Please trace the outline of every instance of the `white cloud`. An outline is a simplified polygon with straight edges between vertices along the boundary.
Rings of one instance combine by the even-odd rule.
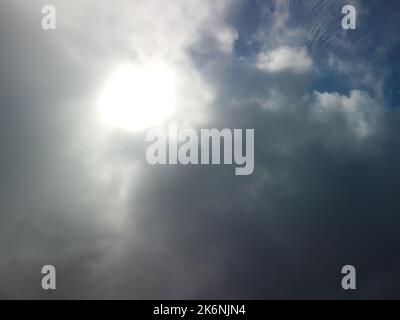
[[[207,0],[175,0],[165,1],[117,0],[111,5],[110,1],[83,0],[79,2],[56,0],[52,1],[57,13],[57,29],[51,33],[40,30],[40,1],[35,0],[28,3],[22,0],[15,0],[10,4],[25,22],[23,30],[29,25],[37,26],[39,38],[25,40],[29,41],[40,40],[39,44],[35,43],[32,48],[41,47],[40,55],[48,49],[49,57],[43,65],[45,70],[58,70],[58,65],[67,65],[72,69],[71,74],[83,70],[87,75],[77,87],[90,87],[90,90],[77,90],[72,97],[67,89],[57,96],[59,104],[50,108],[60,110],[60,115],[73,109],[74,129],[67,127],[63,133],[65,149],[71,151],[82,167],[77,175],[88,184],[88,194],[81,193],[78,199],[85,199],[85,207],[95,207],[96,221],[100,224],[105,223],[111,227],[124,227],[125,215],[129,210],[129,198],[133,196],[139,172],[143,169],[141,161],[143,157],[142,147],[145,140],[141,136],[109,129],[100,121],[96,121],[96,106],[103,87],[114,73],[121,65],[132,64],[146,65],[150,62],[160,62],[172,70],[176,79],[176,114],[172,115],[173,120],[181,121],[183,126],[192,126],[203,125],[208,120],[211,103],[216,93],[216,89],[206,81],[202,71],[194,62],[191,55],[191,49],[200,43],[214,52],[218,50],[224,55],[229,54],[237,37],[237,31],[226,22],[225,16],[229,16],[232,0],[211,1]],[[62,79],[71,75],[56,74]],[[155,87],[154,95],[159,94]],[[48,79],[43,75],[43,81]]]
[[[355,138],[364,139],[369,137],[375,133],[378,128],[381,117],[381,110],[380,105],[365,92],[354,90],[349,93],[349,96],[341,95],[337,93],[326,93],[314,92],[313,97],[312,112],[312,116],[316,119],[325,123],[332,120],[336,116],[343,116],[347,127]]]
[[[166,65],[175,73],[178,93],[175,119],[193,125],[200,125],[208,120],[208,107],[216,94],[215,89],[206,80],[201,70],[196,67],[191,55],[191,49],[201,45],[202,50],[222,53],[212,55],[216,59],[231,54],[239,33],[227,21],[226,17],[230,15],[230,11],[238,2],[231,0],[212,1],[208,0],[172,0],[168,1],[150,0],[146,1],[136,0],[116,0],[112,6],[107,1],[83,0],[78,5],[73,2],[54,0],[53,4],[57,13],[57,29],[54,33],[53,45],[76,63],[84,68],[90,68],[96,74],[100,91],[111,74],[122,65],[131,64],[142,65],[156,63]],[[40,2],[36,0],[28,4],[24,1],[16,0],[14,5],[29,19],[37,19],[34,14],[40,7]]]
[[[249,105],[259,107],[261,110],[266,111],[276,112],[280,111],[281,112],[285,111],[288,106],[289,101],[285,95],[277,89],[271,87],[264,96],[254,96],[247,98],[233,99],[232,102],[234,106],[242,107]]]
[[[219,50],[223,52],[224,53],[231,53],[233,50],[234,45],[235,41],[239,38],[238,34],[236,30],[232,28],[221,28],[214,36],[217,41],[219,45]]]
[[[270,73],[277,73],[285,71],[289,71],[295,73],[305,73],[311,70],[312,64],[312,60],[307,53],[306,49],[302,48],[296,48],[288,46],[282,46],[267,52],[262,52],[258,54],[256,60],[256,64],[257,68],[263,71]]]

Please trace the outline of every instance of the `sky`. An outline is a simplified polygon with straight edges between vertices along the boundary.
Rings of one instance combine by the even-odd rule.
[[[118,0],[44,1],[3,0],[0,9],[0,299],[371,299],[400,298],[400,208],[399,195],[400,91],[400,5],[393,1],[329,0],[168,0]],[[173,119],[188,128],[255,129],[255,169],[252,175],[236,176],[231,165],[149,165],[146,161],[146,132],[157,119],[164,123]],[[123,96],[135,100],[136,113],[122,115],[129,128],[103,116],[102,104],[115,111]],[[41,288],[41,267],[54,264],[57,272],[57,290],[46,291]],[[343,265],[354,265],[357,271],[357,291],[344,291],[341,286]],[[357,9],[357,30],[343,30],[341,8],[349,3]],[[41,8],[50,3],[56,10],[56,30],[43,30]],[[120,77],[117,70],[132,70],[127,77]]]

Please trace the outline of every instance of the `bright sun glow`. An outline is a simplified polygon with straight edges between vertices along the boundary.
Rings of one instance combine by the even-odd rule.
[[[99,107],[103,120],[109,125],[130,131],[140,131],[158,125],[167,120],[171,117],[175,110],[175,102],[176,93],[175,76],[172,70],[164,64],[160,63],[153,63],[149,64],[137,65],[131,64],[124,65],[117,69],[106,84],[99,101]]]

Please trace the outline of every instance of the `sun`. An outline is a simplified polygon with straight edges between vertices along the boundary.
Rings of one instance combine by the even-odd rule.
[[[176,96],[176,78],[172,69],[165,64],[160,62],[143,64],[124,64],[117,68],[110,77],[101,93],[98,106],[103,121],[108,125],[132,132],[138,132],[161,124],[172,116],[175,112]]]

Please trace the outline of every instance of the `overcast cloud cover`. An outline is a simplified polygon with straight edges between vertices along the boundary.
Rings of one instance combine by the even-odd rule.
[[[136,299],[247,298],[400,298],[400,207],[398,185],[400,178],[399,162],[400,50],[400,5],[392,1],[327,1],[188,0],[44,1],[5,0],[0,3],[0,200],[0,298],[118,298]],[[148,166],[145,157],[146,150],[145,131],[129,132],[109,126],[101,118],[97,109],[99,96],[113,70],[124,63],[145,64],[151,61],[161,62],[174,72],[177,87],[176,112],[171,119],[192,128],[255,128],[255,172],[249,176],[235,176],[232,166]],[[357,268],[357,291],[349,293],[340,289],[341,267],[349,263]],[[41,266],[51,264],[57,268],[57,291],[46,292],[41,289]],[[41,6],[53,4],[57,11],[57,30],[41,30]],[[342,30],[341,7],[352,3],[357,9],[357,30]]]

